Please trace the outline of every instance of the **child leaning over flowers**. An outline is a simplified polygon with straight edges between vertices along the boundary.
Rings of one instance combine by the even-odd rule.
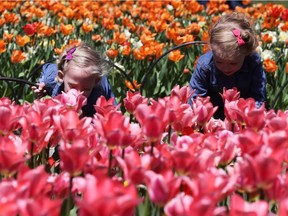
[[[234,12],[234,13],[224,15],[213,25],[209,32],[210,39],[209,43],[211,51],[208,52],[200,57],[190,80],[190,84],[191,92],[195,91],[190,102],[193,103],[193,101],[198,95],[203,97],[210,96],[210,99],[214,106],[219,106],[215,114],[214,113],[214,118],[224,119],[224,103],[220,93],[222,93],[224,88],[229,89],[236,87],[240,93],[240,97],[245,98],[254,98],[258,107],[266,100],[266,77],[262,65],[261,59],[259,55],[255,50],[258,45],[258,39],[249,19],[243,14]]]
[[[98,98],[103,95],[107,100],[115,96],[114,95],[108,82],[106,77],[107,71],[105,67],[105,61],[101,58],[100,54],[87,45],[81,43],[81,45],[66,49],[60,56],[58,64],[47,63],[43,65],[42,71],[38,86],[31,87],[38,96],[43,96],[47,94],[53,97],[61,93],[62,91],[67,92],[72,88],[84,93],[82,94],[87,97],[87,104],[82,107],[83,116],[92,116],[96,113],[94,106]]]

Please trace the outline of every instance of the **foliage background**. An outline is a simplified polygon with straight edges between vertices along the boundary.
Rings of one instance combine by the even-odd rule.
[[[133,90],[140,91],[144,96],[156,98],[166,96],[177,83],[182,86],[187,85],[198,57],[208,49],[205,45],[194,45],[184,46],[166,55],[158,63],[154,64],[160,56],[174,47],[186,43],[193,43],[193,41],[207,41],[207,31],[210,25],[224,13],[233,12],[224,1],[212,1],[205,7],[194,1],[92,1],[77,2],[55,1],[36,1],[32,2],[1,2],[0,37],[1,77],[19,78],[33,83],[37,82],[41,69],[41,64],[57,57],[66,46],[84,41],[97,49],[110,64],[110,74],[108,78],[117,99],[120,104],[128,89],[134,87],[127,81],[127,77],[139,88]],[[247,5],[243,8],[238,7],[234,10],[250,15],[255,21],[255,26],[261,42],[258,50],[263,57],[264,68],[267,73],[267,108],[285,109],[288,104],[286,83],[287,77],[286,67],[287,57],[287,9],[284,2],[268,2],[251,1],[245,1]],[[34,97],[29,85],[3,81],[0,90],[0,96],[7,96],[18,101],[33,101]]]

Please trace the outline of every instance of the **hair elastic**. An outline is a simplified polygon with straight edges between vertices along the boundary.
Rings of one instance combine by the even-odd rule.
[[[233,32],[233,33],[236,38],[237,38],[238,44],[240,46],[245,44],[245,42],[242,38],[240,34],[240,30],[239,29],[235,29],[231,31]]]
[[[75,52],[76,48],[76,47],[72,48],[68,51],[68,52],[65,58],[65,60],[72,60],[72,54]]]

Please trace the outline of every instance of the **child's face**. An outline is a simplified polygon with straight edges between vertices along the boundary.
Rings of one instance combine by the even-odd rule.
[[[228,59],[230,60],[221,58],[220,57],[214,54],[213,56],[214,60],[215,63],[217,68],[223,73],[228,76],[230,76],[234,74],[236,72],[242,67],[245,57],[245,56],[246,55],[242,54],[236,58]]]
[[[63,75],[64,91],[64,92],[68,92],[71,89],[75,89],[83,93],[84,96],[88,97],[91,93],[96,84],[99,80],[95,74],[91,74],[91,67],[85,68],[72,67]]]

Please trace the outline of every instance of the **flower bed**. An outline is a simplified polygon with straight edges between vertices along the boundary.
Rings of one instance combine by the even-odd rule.
[[[215,110],[208,98],[198,98],[192,107],[185,102],[189,96],[189,88],[176,86],[169,96],[156,100],[144,97],[138,93],[127,92],[124,104],[126,111],[130,113],[130,117],[121,113],[112,99],[108,101],[103,97],[98,100],[95,106],[97,113],[93,118],[89,117],[79,118],[80,109],[86,98],[74,90],[56,97],[36,100],[31,104],[17,105],[5,97],[0,100],[0,148],[0,171],[1,175],[0,192],[0,211],[2,215],[65,215],[73,214],[86,215],[166,215],[241,215],[245,214],[266,215],[271,214],[285,215],[288,209],[287,200],[288,186],[286,168],[288,137],[288,112],[267,110],[263,107],[256,108],[254,99],[242,99],[235,88],[224,92],[226,120],[222,121],[211,118]]]

